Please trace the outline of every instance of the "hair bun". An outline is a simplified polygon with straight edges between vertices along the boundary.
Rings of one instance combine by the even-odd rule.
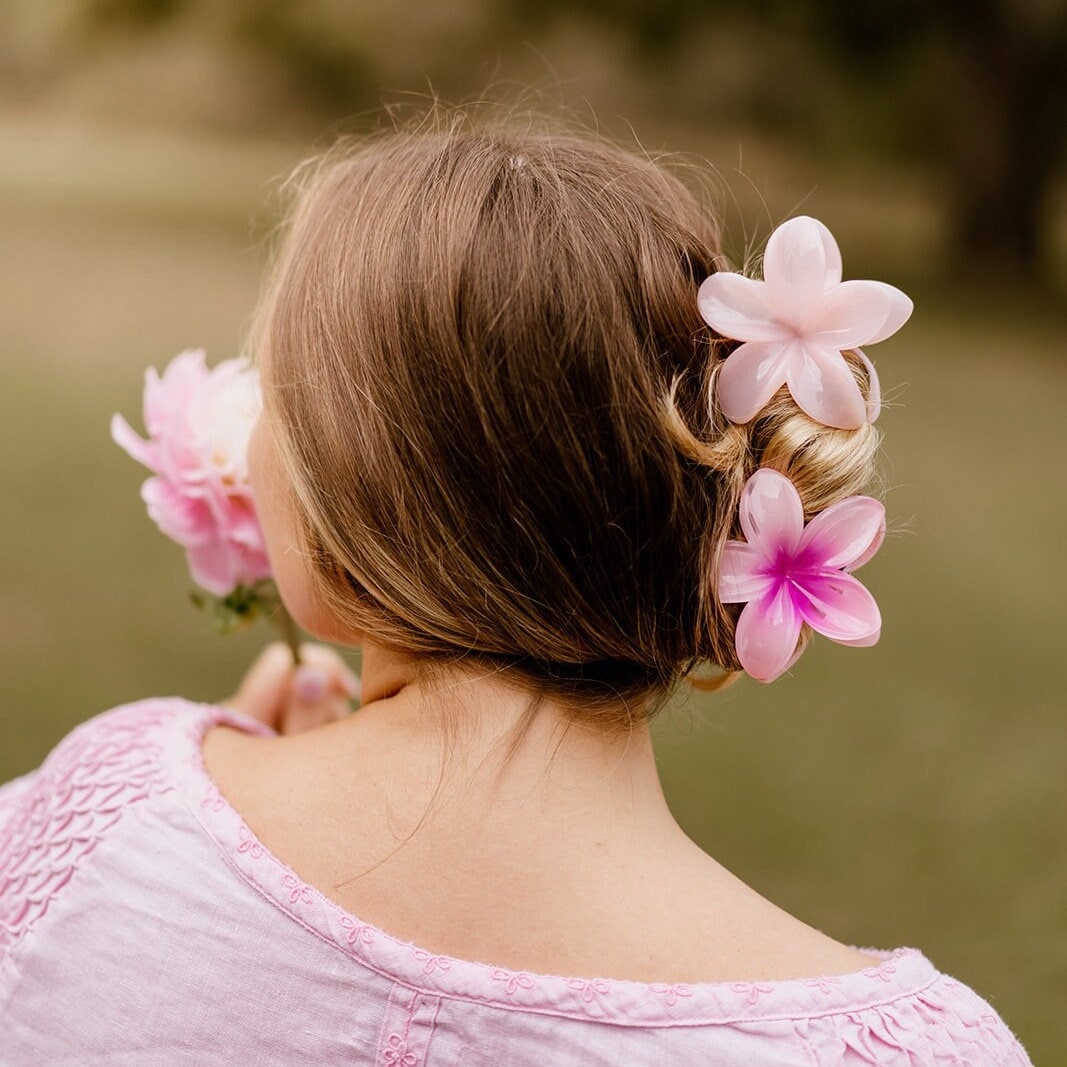
[[[714,578],[728,541],[741,537],[737,508],[748,477],[765,465],[792,479],[806,511],[822,509],[862,488],[870,476],[878,436],[869,424],[838,430],[813,421],[782,386],[745,425],[725,418],[716,384],[745,347],[706,330],[697,308],[698,287],[720,263],[716,224],[675,177],[653,162],[599,141],[524,128],[477,129],[451,119],[447,128],[391,133],[331,154],[306,175],[258,322],[257,350],[265,366],[265,406],[302,523],[315,599],[338,633],[368,634],[381,644],[458,666],[483,658],[588,719],[625,724],[636,709],[649,709],[701,660],[740,669],[734,639],[738,606],[721,604]],[[873,378],[860,355],[841,354],[869,401]]]

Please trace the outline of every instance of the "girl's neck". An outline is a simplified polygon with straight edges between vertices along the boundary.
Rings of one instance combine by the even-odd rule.
[[[857,971],[873,961],[788,917],[726,871],[688,839],[669,811],[659,781],[647,724],[615,736],[574,723],[561,707],[546,699],[530,717],[530,696],[497,675],[467,671],[446,677],[422,673],[418,661],[365,647],[365,705],[349,718],[299,734],[265,739],[222,728],[208,733],[203,754],[210,774],[268,849],[352,914],[428,950],[518,970],[674,982],[781,978]]]
[[[366,643],[363,650],[363,706],[351,719],[335,725],[336,737],[344,730],[362,745],[370,741],[402,761],[437,761],[441,770],[436,802],[463,795],[468,801],[478,796],[501,812],[500,804],[525,805],[534,798],[543,817],[558,808],[573,817],[579,809],[594,814],[609,810],[614,821],[670,818],[657,772],[648,724],[639,722],[633,729],[610,732],[583,724],[550,698],[534,702],[531,693],[516,686],[498,671],[474,668],[438,674],[423,672],[419,660]]]

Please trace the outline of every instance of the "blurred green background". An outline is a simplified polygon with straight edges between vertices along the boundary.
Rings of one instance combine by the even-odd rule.
[[[498,99],[526,98],[650,152],[682,152],[683,173],[710,175],[736,260],[798,210],[827,221],[843,247],[846,276],[890,279],[917,299],[909,327],[873,352],[891,401],[884,414],[886,501],[896,533],[864,575],[883,606],[885,633],[876,649],[854,651],[817,641],[791,676],[768,688],[744,682],[721,696],[679,698],[657,725],[664,780],[680,821],[705,848],[774,902],[845,942],[876,946],[914,945],[990,999],[1041,1064],[1067,1049],[1067,878],[1064,701],[1064,390],[1067,385],[1067,194],[1063,173],[1067,10],[1061,2],[818,2],[471,0],[269,3],[264,0],[31,0],[7,5],[0,54],[0,341],[3,362],[2,479],[0,781],[34,767],[72,725],[105,708],[152,694],[212,700],[230,693],[269,629],[221,639],[190,605],[182,553],[151,527],[136,491],[145,474],[109,441],[108,418],[118,409],[139,426],[143,371],[188,346],[205,346],[213,362],[238,352],[254,305],[286,169],[339,132],[373,126],[382,104],[417,110],[431,92],[453,102],[490,88]]]

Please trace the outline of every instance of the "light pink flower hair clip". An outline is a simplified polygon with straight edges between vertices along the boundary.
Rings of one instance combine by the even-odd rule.
[[[914,304],[900,289],[877,281],[842,281],[842,259],[836,242],[825,224],[802,215],[779,226],[769,238],[764,255],[764,282],[727,272],[716,273],[701,283],[697,303],[703,319],[722,336],[744,342],[727,357],[716,383],[719,408],[732,423],[747,423],[764,407],[785,383],[798,406],[816,421],[832,427],[851,429],[876,420],[880,407],[879,386],[874,367],[858,347],[887,339],[908,320]],[[871,376],[867,403],[841,352],[854,349]]]
[[[745,541],[726,541],[718,578],[718,597],[724,603],[745,603],[736,626],[736,652],[744,670],[758,680],[769,683],[789,668],[796,659],[802,623],[842,645],[873,646],[880,637],[881,616],[873,596],[851,573],[872,558],[886,534],[884,505],[869,496],[852,496],[826,508],[805,525],[801,499],[791,480],[768,467],[757,470],[744,485],[739,510]]]

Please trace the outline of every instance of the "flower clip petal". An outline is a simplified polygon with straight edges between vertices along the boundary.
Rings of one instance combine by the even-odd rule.
[[[842,281],[841,253],[830,231],[820,221],[803,216],[786,221],[771,234],[764,257],[764,281],[759,281],[723,271],[706,278],[698,290],[697,305],[705,322],[723,336],[745,343],[728,356],[716,382],[716,398],[725,417],[736,424],[751,421],[784,383],[797,403],[812,419],[833,427],[853,429],[877,418],[881,406],[878,379],[867,356],[858,353],[871,380],[866,403],[842,352],[882,341],[897,331],[912,314],[912,302],[901,290],[880,281]]]
[[[789,307],[795,300],[814,299],[822,292],[840,283],[842,279],[842,261],[838,245],[827,227],[819,221],[807,216],[798,216],[780,225],[768,239],[764,255],[764,277],[772,302]]]
[[[699,309],[706,322],[713,319],[717,324],[716,329],[724,336],[738,340],[755,341],[783,341],[789,338],[789,331],[773,318],[767,299],[767,289],[763,283],[736,273],[720,272],[705,279],[698,290],[697,300]]]
[[[721,557],[717,593],[721,603],[744,603],[735,631],[736,652],[744,670],[759,681],[770,682],[795,663],[802,622],[835,642],[853,646],[872,646],[880,637],[881,617],[875,598],[850,572],[865,564],[881,545],[885,531],[884,505],[868,496],[851,496],[822,511],[804,526],[801,499],[792,481],[775,470],[761,467],[746,481],[738,511],[746,541],[727,540]]]
[[[812,343],[795,342],[793,355],[785,365],[786,383],[793,398],[801,409],[812,418],[825,425],[840,428],[857,428],[867,420],[867,406],[853,374],[837,350]]]
[[[811,549],[813,557],[819,560],[819,566],[837,569],[850,573],[860,567],[874,556],[884,539],[886,529],[885,510],[881,502],[868,496],[853,496],[835,503],[813,517],[805,528],[800,540],[798,555]]]
[[[758,680],[765,682],[773,681],[788,669],[793,661],[801,630],[802,620],[794,601],[785,587],[780,587],[747,603],[741,613],[736,626],[735,639],[738,656],[746,672]]]

